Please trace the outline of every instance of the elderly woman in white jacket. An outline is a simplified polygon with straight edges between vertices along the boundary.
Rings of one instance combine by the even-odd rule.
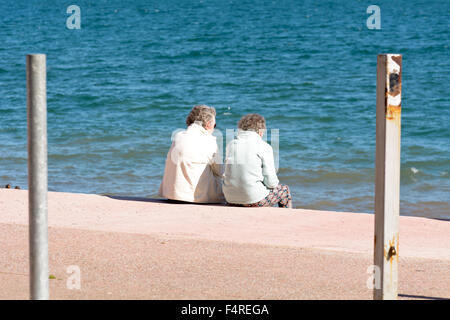
[[[228,203],[231,204],[252,207],[261,207],[272,206],[278,204],[279,207],[292,208],[292,200],[290,191],[287,185],[279,184],[274,163],[273,148],[261,138],[266,128],[264,116],[256,114],[249,114],[242,117],[238,124],[239,131],[236,138],[228,144],[226,152],[225,168],[223,184],[223,192]]]
[[[159,195],[167,199],[198,203],[220,203],[225,201],[223,196],[221,183],[222,169],[219,159],[217,159],[218,149],[216,138],[212,134],[216,125],[215,118],[216,113],[214,108],[204,105],[197,105],[191,111],[186,120],[187,129],[176,133],[173,137],[173,142],[166,159],[164,176],[159,189]]]

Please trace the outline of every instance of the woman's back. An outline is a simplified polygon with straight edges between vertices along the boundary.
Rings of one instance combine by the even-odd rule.
[[[268,195],[269,189],[277,186],[279,181],[276,175],[272,147],[264,141],[262,139],[259,134],[253,131],[249,131],[239,130],[237,137],[228,144],[226,152],[225,167],[223,185],[223,192],[228,203],[239,204],[247,204],[256,202]]]

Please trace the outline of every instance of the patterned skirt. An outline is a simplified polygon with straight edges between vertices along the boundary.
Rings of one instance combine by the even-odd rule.
[[[288,186],[283,184],[279,184],[273,189],[271,189],[270,193],[264,198],[257,203],[247,204],[243,204],[240,206],[251,207],[270,207],[278,204],[279,207],[288,208],[292,208],[292,197]]]

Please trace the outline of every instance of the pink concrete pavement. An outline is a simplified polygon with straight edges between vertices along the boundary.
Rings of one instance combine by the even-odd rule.
[[[50,267],[57,279],[51,280],[52,298],[83,299],[133,298],[146,299],[372,299],[371,290],[366,288],[367,268],[372,264],[373,246],[373,214],[329,212],[296,209],[288,210],[273,208],[241,208],[220,206],[160,203],[143,199],[117,199],[98,195],[76,194],[49,192]],[[400,272],[399,287],[402,298],[438,297],[450,299],[450,222],[413,217],[400,217]],[[0,261],[0,299],[28,297],[27,208],[27,191],[1,189],[0,194],[0,238],[1,242]],[[68,290],[64,282],[68,275],[65,268],[69,265],[78,265],[82,271],[83,286],[81,291]]]

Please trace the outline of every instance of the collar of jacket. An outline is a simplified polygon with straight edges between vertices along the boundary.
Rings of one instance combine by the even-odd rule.
[[[210,135],[210,134],[207,130],[203,128],[204,127],[195,123],[192,123],[188,128],[187,130],[192,130],[200,132],[200,133]]]
[[[237,137],[240,138],[245,138],[243,139],[252,138],[260,138],[261,140],[261,136],[257,133],[256,132],[251,130],[247,130],[247,131],[239,129],[238,132]]]

